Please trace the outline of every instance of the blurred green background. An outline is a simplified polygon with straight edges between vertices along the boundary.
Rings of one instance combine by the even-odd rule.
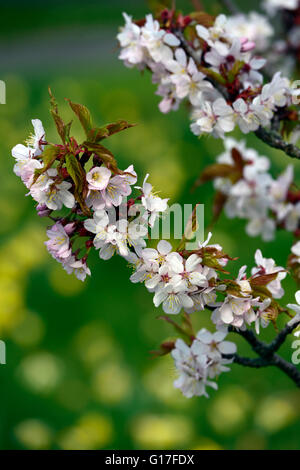
[[[109,262],[100,261],[96,253],[90,264],[93,275],[85,284],[68,275],[47,253],[44,246],[46,221],[36,218],[33,200],[25,197],[26,189],[12,171],[13,165],[10,150],[16,144],[25,140],[31,131],[31,118],[41,118],[50,141],[57,138],[49,112],[47,89],[50,85],[60,105],[60,110],[66,119],[72,116],[64,100],[65,96],[90,107],[96,123],[101,124],[117,119],[125,119],[140,125],[110,139],[109,145],[123,169],[133,162],[142,179],[148,171],[155,188],[163,188],[162,196],[171,198],[171,202],[205,203],[207,224],[210,220],[212,188],[209,184],[191,193],[190,188],[199,173],[222,149],[221,143],[209,138],[198,139],[190,133],[187,110],[183,106],[179,112],[163,116],[157,109],[158,100],[149,75],[125,68],[117,59],[118,51],[115,36],[123,21],[121,14],[124,9],[135,17],[142,17],[149,10],[145,1],[29,1],[15,1],[1,6],[0,50],[1,78],[7,85],[7,105],[0,105],[0,191],[0,336],[7,344],[7,365],[0,365],[0,449],[156,449],[299,449],[300,422],[300,394],[286,376],[273,368],[256,371],[233,365],[231,372],[220,377],[220,391],[211,391],[211,398],[186,399],[171,386],[176,374],[169,358],[151,360],[149,352],[173,332],[155,317],[161,312],[153,308],[152,297],[143,286],[130,284],[128,270],[123,260],[116,257]],[[255,249],[259,247],[267,257],[276,255],[277,264],[285,265],[292,239],[288,233],[279,233],[276,240],[268,244],[245,236],[243,221],[228,221],[223,215],[214,231],[213,242],[221,244],[230,255],[240,260],[231,267],[235,273],[242,264],[252,265]],[[247,141],[272,159],[274,175],[285,168],[288,161],[281,153],[271,150],[250,137]],[[292,301],[296,287],[291,279],[285,282],[287,301]],[[199,312],[197,323],[210,328],[209,314]],[[292,349],[290,341],[282,349],[282,354],[290,361]],[[221,12],[220,4],[207,2],[211,13]],[[241,354],[252,354],[241,339],[238,347]],[[179,1],[187,13],[191,8],[191,1]],[[274,332],[271,327],[262,334],[267,339],[273,338]],[[252,8],[259,2],[239,2],[244,9],[251,3]],[[81,128],[74,122],[73,132],[80,136]]]

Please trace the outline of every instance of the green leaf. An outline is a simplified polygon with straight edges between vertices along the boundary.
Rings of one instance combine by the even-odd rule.
[[[98,155],[107,167],[116,173],[121,173],[117,166],[117,162],[115,158],[111,152],[105,147],[100,144],[95,143],[86,141],[83,144],[88,150],[93,152]]]
[[[64,123],[58,112],[58,107],[55,99],[50,88],[47,90],[49,91],[50,99],[50,104],[51,106],[50,111],[54,120],[57,130],[61,138],[63,143],[69,142],[70,138],[69,136],[70,134],[70,130],[72,122],[72,121],[67,124]]]
[[[83,128],[88,138],[89,133],[92,128],[92,120],[91,115],[89,111],[85,106],[80,104],[74,103],[71,100],[67,99],[68,102],[73,111],[77,116],[78,117]]]
[[[100,128],[94,128],[90,130],[87,136],[88,137],[88,141],[91,142],[97,143],[104,139],[109,137],[114,134],[118,133],[122,131],[135,126],[137,124],[129,124],[127,121],[121,120],[118,121],[107,125]]]
[[[70,153],[65,155],[66,167],[68,172],[74,183],[75,187],[74,195],[77,202],[79,203],[84,215],[90,216],[92,211],[88,208],[85,203],[85,198],[87,191],[86,176],[85,172],[76,156]]]
[[[207,28],[212,27],[215,21],[215,16],[210,15],[202,11],[197,11],[189,14],[189,16],[199,24],[202,25]]]
[[[235,61],[235,62],[232,68],[228,74],[228,77],[229,83],[233,83],[236,77],[244,66],[245,64],[245,62],[243,61]]]
[[[50,146],[46,146],[42,154],[40,156],[39,154],[39,159],[42,159],[44,164],[43,168],[35,170],[34,178],[32,184],[34,184],[40,175],[46,172],[53,164],[56,160],[59,155],[60,151],[60,148],[52,145],[48,145]]]

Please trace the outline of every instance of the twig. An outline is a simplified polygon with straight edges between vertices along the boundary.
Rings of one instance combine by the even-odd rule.
[[[286,339],[287,336],[292,333],[294,329],[295,329],[300,325],[300,321],[296,323],[291,325],[286,325],[279,333],[276,337],[268,346],[269,351],[272,353],[277,352]]]
[[[242,357],[237,354],[229,355],[231,354],[224,354],[221,356],[225,359],[229,359],[233,360],[234,363],[245,366],[246,367],[257,368],[266,367],[272,365],[270,362],[262,358],[252,358]]]
[[[233,332],[240,335],[241,336],[250,344],[252,348],[259,356],[263,357],[267,357],[271,355],[273,353],[269,350],[269,346],[265,343],[259,340],[252,330],[247,329],[243,331],[241,330],[236,329],[232,327],[229,327],[228,331]]]
[[[274,354],[273,357],[273,364],[270,364],[279,368],[280,369],[294,381],[296,385],[300,388],[300,372],[298,368],[297,368],[292,364],[288,362],[276,354]]]
[[[227,354],[222,356],[225,359],[231,359],[235,363],[247,367],[254,368],[258,368],[274,366],[280,369],[293,380],[296,385],[300,388],[300,371],[292,364],[288,362],[276,354],[273,355],[270,359],[266,359],[262,357],[256,358],[252,358],[242,357],[236,354],[232,355]]]
[[[256,131],[254,132],[257,137],[261,140],[267,144],[272,147],[283,151],[289,156],[293,158],[300,159],[300,148],[283,140],[280,135],[280,134],[274,131],[270,130],[261,127]]]
[[[236,354],[223,356],[228,359],[231,358],[236,363],[249,367],[257,367],[255,368],[273,366],[277,367],[292,379],[296,385],[300,388],[300,370],[275,353],[284,342],[286,338],[300,323],[300,321],[292,325],[287,325],[269,345],[259,340],[256,336],[253,331],[247,329],[244,331],[238,330],[232,327],[229,327],[229,331],[236,333],[243,337],[250,344],[252,348],[260,357],[255,359],[246,358],[242,358]]]

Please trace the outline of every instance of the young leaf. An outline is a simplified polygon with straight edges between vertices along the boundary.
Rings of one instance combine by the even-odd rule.
[[[82,167],[78,159],[74,155],[69,153],[68,155],[67,153],[65,158],[66,164],[66,168],[68,172],[74,183],[75,187],[74,195],[82,210],[85,215],[90,216],[92,211],[88,208],[85,203],[85,198],[87,190],[85,172]]]
[[[120,173],[122,172],[118,169],[116,160],[112,153],[105,147],[100,144],[95,143],[86,141],[83,144],[88,150],[93,152],[99,156],[107,167],[116,173]]]
[[[104,139],[109,137],[114,134],[118,133],[122,131],[135,126],[135,124],[129,124],[127,121],[121,120],[114,123],[109,124],[100,128],[94,128],[90,130],[87,137],[90,142],[97,143]]]
[[[250,284],[251,282],[251,286],[265,286],[272,281],[273,281],[277,278],[278,274],[278,272],[274,273],[268,274],[262,274],[264,275],[257,276],[251,279]]]
[[[232,173],[234,170],[233,166],[232,166],[228,164],[213,164],[209,166],[202,172],[202,173],[199,179],[196,184],[197,186],[205,182],[210,181],[216,178],[217,177],[229,177]]]
[[[87,136],[88,136],[90,131],[92,128],[92,120],[91,115],[89,111],[85,106],[80,104],[74,103],[71,100],[67,99],[68,102],[70,106],[79,119],[82,126]]]
[[[163,10],[172,8],[172,0],[148,0],[147,4],[148,3],[150,10],[152,10],[155,14],[156,15],[160,14]]]
[[[39,157],[39,159],[42,159],[44,164],[43,168],[35,170],[34,178],[32,184],[34,184],[39,176],[47,171],[53,164],[57,158],[60,152],[60,148],[52,145],[48,145],[50,146],[46,146],[43,152]]]
[[[69,137],[72,121],[67,124],[64,123],[58,112],[58,107],[55,99],[50,88],[47,90],[49,91],[50,99],[50,104],[51,106],[50,111],[54,120],[57,130],[61,138],[63,143],[69,142]]]
[[[212,27],[215,21],[215,17],[206,13],[202,11],[197,11],[190,13],[190,15],[189,16],[199,24],[207,28]]]
[[[154,357],[158,357],[166,355],[170,353],[175,347],[175,341],[164,341],[160,346],[159,350],[154,350],[150,351],[150,355],[151,353]]]

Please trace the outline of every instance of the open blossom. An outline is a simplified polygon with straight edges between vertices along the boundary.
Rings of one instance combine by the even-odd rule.
[[[47,230],[47,235],[49,238],[49,240],[45,242],[48,250],[53,257],[58,260],[65,260],[71,256],[72,252],[70,245],[69,237],[63,225],[59,223],[55,223],[51,228]]]
[[[155,306],[158,307],[162,302],[163,306],[163,310],[168,314],[179,314],[182,308],[191,308],[193,305],[193,301],[191,297],[187,295],[185,287],[182,285],[174,285],[170,283],[164,287],[156,291],[153,301]]]
[[[210,46],[216,49],[221,52],[228,50],[227,46],[222,40],[223,37],[226,36],[226,25],[227,19],[225,15],[222,14],[217,17],[213,26],[208,28],[201,25],[196,26],[197,35],[202,39]]]
[[[205,101],[202,103],[200,108],[195,108],[192,114],[192,120],[195,121],[191,124],[191,128],[194,134],[199,135],[206,133],[207,134],[211,133],[216,136],[223,137],[224,133],[232,131],[234,128],[234,113],[232,109],[223,98],[219,98],[212,103]]]
[[[163,78],[162,82],[166,84],[169,81],[175,85],[176,89],[176,94],[179,99],[182,99],[188,96],[191,103],[195,105],[198,103],[198,96],[201,91],[212,88],[212,85],[204,79],[205,75],[198,71],[196,64],[192,58],[188,58],[185,52],[181,47],[175,50],[175,58],[166,63],[166,69],[171,73]]]
[[[251,274],[255,277],[255,275],[265,275],[278,273],[276,278],[268,283],[266,286],[271,293],[273,298],[277,299],[283,297],[284,291],[281,285],[281,281],[285,278],[287,274],[286,270],[282,267],[275,265],[275,261],[271,258],[263,258],[261,250],[257,250],[255,254],[255,260],[257,267],[252,268]]]
[[[63,266],[69,275],[70,274],[74,272],[75,275],[79,280],[84,281],[87,275],[90,276],[91,272],[87,265],[85,261],[81,259],[77,260],[74,256],[69,257],[63,265]]]
[[[240,293],[236,295],[229,293],[223,302],[213,313],[212,320],[217,326],[230,325],[240,329],[245,329],[246,324],[250,324],[256,320],[256,314],[253,307],[258,305],[258,298],[253,298],[250,284],[245,275],[246,266],[243,266],[240,270],[236,281],[240,288]]]
[[[152,59],[156,62],[165,62],[172,59],[173,54],[172,49],[168,46],[177,46],[181,43],[174,34],[168,33],[161,29],[158,21],[153,19],[153,16],[150,14],[146,16],[146,20],[145,24],[142,28],[141,33],[141,43],[148,51]]]
[[[120,206],[124,197],[131,195],[132,190],[130,186],[136,183],[137,179],[136,174],[132,165],[125,170],[124,169],[124,174],[120,175],[113,176],[109,181],[105,188],[102,192],[102,196],[104,200],[107,207],[115,206],[116,207]]]
[[[126,23],[117,36],[122,48],[119,58],[124,61],[126,65],[134,65],[139,64],[143,62],[145,56],[145,52],[140,40],[141,35],[141,31],[139,26],[132,22],[132,18],[125,13],[123,13],[124,18]]]
[[[111,171],[109,170],[105,167],[95,167],[89,171],[86,176],[86,177],[88,184],[89,189],[94,190],[102,190],[106,188],[108,184],[111,175]]]
[[[70,191],[72,184],[66,181],[63,181],[57,184],[56,185],[55,178],[57,175],[57,169],[50,169],[43,174],[39,176],[37,180],[30,188],[30,193],[34,200],[41,204],[45,204],[49,209],[54,210],[60,210],[64,206],[68,208],[73,208],[75,205],[75,200],[74,196]]]
[[[217,384],[210,380],[217,377],[223,372],[229,371],[228,365],[233,360],[223,358],[221,354],[234,354],[236,351],[236,346],[232,343],[224,340],[227,333],[222,331],[218,331],[213,334],[204,329],[199,331],[190,347],[181,339],[177,340],[171,354],[174,360],[176,369],[179,375],[178,379],[174,382],[174,386],[180,389],[184,396],[188,398],[195,396],[202,396],[209,397],[205,387],[211,387],[217,390]]]
[[[12,150],[12,156],[15,158],[16,162],[14,169],[15,174],[20,177],[25,185],[29,188],[32,183],[35,171],[35,170],[43,168],[43,163],[35,158],[41,154],[44,148],[42,143],[45,138],[45,132],[42,123],[39,119],[33,119],[32,124],[34,128],[34,132],[27,141],[27,147],[22,144],[17,144]]]
[[[150,174],[147,174],[144,180],[142,187],[136,187],[142,191],[142,196],[141,200],[143,207],[147,210],[145,215],[148,219],[148,224],[149,222],[150,227],[153,227],[156,219],[160,213],[162,213],[166,211],[168,207],[168,198],[163,199],[153,193],[153,188],[151,184],[147,180]]]

